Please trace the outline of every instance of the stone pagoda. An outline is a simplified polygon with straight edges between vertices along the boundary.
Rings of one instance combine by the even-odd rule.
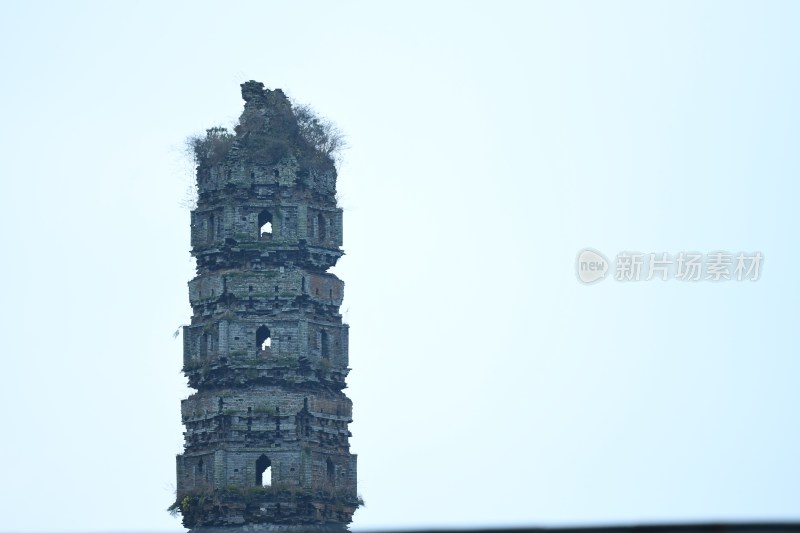
[[[250,81],[241,85],[245,107],[234,133],[215,127],[193,142],[197,163],[198,202],[191,214],[191,243],[198,274],[188,285],[193,317],[184,330],[184,372],[195,393],[182,401],[181,412],[185,429],[185,451],[177,457],[177,500],[171,509],[182,514],[184,525],[196,531],[297,531],[345,529],[360,502],[356,489],[356,456],[348,451],[352,404],[343,391],[348,370],[348,329],[339,312],[344,283],[328,271],[342,255],[342,211],[336,203],[336,173],[323,123],[305,108],[294,108],[281,89],[267,90],[261,83]]]

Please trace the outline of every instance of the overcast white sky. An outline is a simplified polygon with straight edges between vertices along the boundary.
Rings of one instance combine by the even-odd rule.
[[[189,393],[181,373],[181,343],[171,333],[190,318],[186,283],[194,274],[189,252],[189,213],[182,205],[192,169],[182,153],[184,138],[212,126],[232,124],[242,110],[238,84],[251,78],[279,88],[335,121],[349,138],[338,182],[345,214],[345,256],[334,271],[347,283],[343,313],[351,327],[349,395],[355,402],[352,449],[359,457],[359,490],[368,505],[355,514],[354,530],[433,526],[605,524],[723,520],[800,520],[800,356],[797,328],[800,143],[800,4],[793,2],[178,2],[4,2],[0,8],[1,280],[0,531],[182,531],[165,510],[174,498],[174,457],[183,447],[178,403]],[[758,282],[605,281],[586,287],[575,278],[575,255],[587,246],[613,257],[619,252],[762,252],[764,263]]]

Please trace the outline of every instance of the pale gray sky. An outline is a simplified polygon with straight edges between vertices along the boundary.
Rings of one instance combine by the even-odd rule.
[[[349,138],[338,182],[345,214],[345,256],[334,271],[347,283],[343,312],[351,328],[352,450],[359,455],[359,490],[368,505],[356,513],[353,529],[495,525],[552,525],[672,521],[800,520],[800,459],[797,312],[798,223],[800,6],[792,2],[137,2],[52,2],[5,2],[0,9],[2,191],[0,277],[5,283],[0,330],[2,341],[0,531],[181,531],[181,525],[164,511],[174,497],[174,456],[183,448],[178,404],[189,392],[181,375],[181,344],[171,333],[190,318],[186,283],[194,274],[189,252],[189,212],[181,205],[191,170],[182,152],[184,138],[215,125],[230,125],[242,111],[238,85],[251,78],[280,89],[335,121]],[[574,258],[586,246],[612,257],[619,252],[760,251],[765,259],[759,282],[606,281],[585,287],[576,280]]]

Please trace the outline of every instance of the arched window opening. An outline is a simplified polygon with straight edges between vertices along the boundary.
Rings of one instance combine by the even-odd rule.
[[[319,213],[317,223],[318,221],[318,235],[320,240],[326,240],[326,227],[327,223],[322,213]]]
[[[207,223],[207,241],[213,241],[215,237],[215,218],[213,212],[209,217]]]
[[[272,223],[273,219],[272,215],[269,211],[265,209],[258,215],[259,235],[263,237],[272,235],[273,231]]]
[[[257,348],[261,351],[268,351],[271,346],[271,336],[270,329],[263,325],[257,329],[256,334],[256,342]]]
[[[327,332],[322,329],[320,341],[321,345],[321,354],[323,358],[328,359],[330,355],[329,350],[329,341]]]
[[[200,458],[197,465],[197,469],[198,473],[202,474],[204,465],[203,464],[203,460],[204,459]]]
[[[330,458],[326,459],[327,472],[327,476],[328,482],[332,484],[335,483],[335,466],[333,462]]]
[[[272,482],[271,462],[266,455],[262,454],[256,461],[256,486],[260,486],[267,487],[271,486]]]

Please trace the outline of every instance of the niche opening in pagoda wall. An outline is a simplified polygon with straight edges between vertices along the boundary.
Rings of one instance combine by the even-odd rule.
[[[271,460],[263,453],[256,461],[256,485],[266,487],[271,486],[272,482]]]
[[[320,342],[321,356],[326,359],[330,358],[329,337],[326,331],[322,329],[320,337]]]
[[[209,243],[214,240],[216,236],[215,218],[213,213],[209,215],[207,221],[206,229],[207,231],[206,239]]]
[[[259,232],[259,236],[262,238],[270,238],[273,233],[273,228],[272,224],[273,220],[273,217],[270,211],[264,208],[259,214],[258,218]]]
[[[271,349],[271,333],[268,327],[262,324],[256,331],[256,346],[258,351],[263,355],[268,355]]]
[[[322,213],[319,213],[317,219],[317,225],[318,237],[320,241],[325,241],[327,237],[327,222],[325,218]]]
[[[327,479],[329,483],[334,484],[335,482],[335,467],[333,462],[330,458],[326,458],[326,469]]]

